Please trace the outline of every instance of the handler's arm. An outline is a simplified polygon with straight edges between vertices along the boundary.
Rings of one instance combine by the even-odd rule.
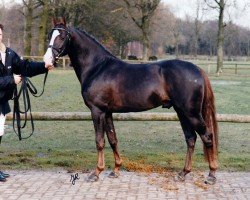
[[[36,62],[25,60],[23,60],[16,54],[13,59],[13,72],[16,74],[21,74],[23,76],[30,77],[35,76],[37,75],[46,73],[48,70],[49,69],[45,68],[45,63],[43,62]]]

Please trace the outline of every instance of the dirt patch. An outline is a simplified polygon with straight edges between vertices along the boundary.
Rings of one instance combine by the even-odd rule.
[[[156,185],[166,191],[177,191],[182,187],[184,182],[179,180],[177,177],[177,173],[173,172],[167,172],[163,174],[156,177],[152,178],[149,179],[149,184]],[[204,183],[204,178],[205,180],[203,173],[199,172],[188,174],[185,181],[186,182],[190,183],[197,187],[202,189],[205,190],[209,189],[209,185],[208,185]]]
[[[146,173],[149,177],[149,179],[148,183],[152,185],[156,185],[164,190],[169,191],[178,191],[180,186],[184,183],[177,178],[178,173],[169,169],[152,165],[145,163],[145,159],[141,159],[136,161],[132,161],[127,158],[124,158],[124,161],[123,166],[127,171],[131,171],[135,172]],[[205,177],[203,172],[197,171],[198,172],[193,172],[187,175],[185,180],[192,184],[201,189],[206,190],[210,187],[208,185],[204,183]],[[152,174],[155,174],[155,177],[152,177]]]
[[[142,159],[135,161],[133,161],[125,157],[125,159],[123,156],[123,167],[128,171],[138,172],[149,173],[157,173],[161,174],[166,172],[168,169],[161,167],[145,163],[145,161],[146,160]]]

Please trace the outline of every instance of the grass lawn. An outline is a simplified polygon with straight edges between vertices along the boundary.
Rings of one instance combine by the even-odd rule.
[[[94,130],[92,121],[47,121],[43,122],[39,121],[35,121],[35,134],[30,139],[19,142],[12,129],[10,120],[0,148],[0,169],[4,168],[13,169],[48,168],[61,167],[71,170],[89,170],[95,167],[97,158],[96,154]],[[119,142],[119,148],[124,160],[124,168],[130,170],[141,170],[141,168],[154,170],[169,169],[179,170],[183,167],[186,150],[186,146],[184,138],[179,122],[115,122],[116,129]],[[32,99],[32,111],[63,111],[67,112],[78,111],[88,111],[83,102],[80,92],[80,85],[73,70],[55,70],[49,74],[44,95],[40,98]],[[219,139],[220,146],[219,151],[219,161],[221,170],[239,170],[250,171],[250,124],[244,123],[235,124],[231,123],[219,123],[220,134]],[[244,77],[226,76],[224,77],[210,77],[215,94],[218,113],[250,114],[249,98],[250,94],[250,77]],[[200,139],[198,139],[194,159],[194,168],[200,170],[208,169],[207,164],[203,159],[202,145]],[[105,149],[106,166],[110,168],[114,165],[113,154],[106,139],[106,151]],[[31,78],[37,85],[42,85],[42,76]],[[165,112],[173,112],[172,108],[169,110],[158,108],[150,111]]]

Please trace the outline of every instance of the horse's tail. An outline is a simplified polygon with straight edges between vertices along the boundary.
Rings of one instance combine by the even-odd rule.
[[[218,127],[216,117],[216,111],[215,107],[214,96],[212,88],[209,80],[207,76],[204,71],[202,71],[202,75],[205,81],[204,99],[203,102],[202,109],[202,113],[205,123],[207,127],[207,131],[213,135],[213,146],[211,150],[211,148],[207,148],[204,144],[203,146],[204,154],[206,160],[210,159],[208,157],[213,160],[217,160],[218,150]]]

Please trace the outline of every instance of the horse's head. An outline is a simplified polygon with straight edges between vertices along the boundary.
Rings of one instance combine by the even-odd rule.
[[[55,21],[57,20],[53,19],[54,27],[50,32],[48,36],[50,42],[49,43],[48,48],[44,56],[44,61],[47,60],[53,60],[51,61],[55,64],[58,61],[59,57],[63,56],[67,54],[68,54],[68,47],[70,42],[71,36],[70,32],[66,25],[65,19],[61,19],[60,21]]]

